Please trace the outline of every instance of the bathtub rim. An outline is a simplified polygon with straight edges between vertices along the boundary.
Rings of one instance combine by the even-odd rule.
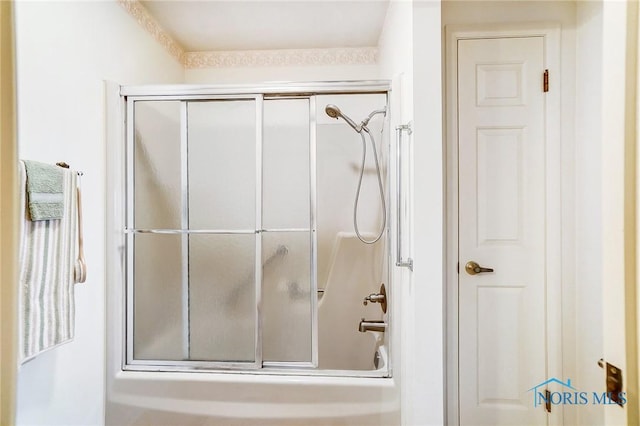
[[[105,402],[134,409],[176,412],[190,415],[209,416],[218,418],[277,419],[342,418],[399,413],[399,382],[393,378],[265,375],[247,374],[240,375],[211,372],[196,374],[180,372],[168,373],[120,371],[109,379],[109,391]],[[229,399],[210,397],[209,392],[213,394],[228,385],[237,385],[253,387],[263,387],[272,392],[259,392],[259,397],[252,395],[239,396],[235,390],[230,390]],[[176,395],[182,393],[181,388],[198,386],[198,398],[179,399]],[[294,393],[302,399],[294,402],[282,401],[282,394]],[[155,396],[141,391],[152,385],[161,390]],[[345,394],[358,395],[357,400],[340,398]]]

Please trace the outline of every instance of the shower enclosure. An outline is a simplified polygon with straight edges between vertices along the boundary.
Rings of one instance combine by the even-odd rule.
[[[124,87],[121,92],[126,114],[126,142],[121,164],[125,197],[122,221],[122,369],[138,371],[219,371],[252,373],[389,377],[393,285],[390,281],[389,186],[389,85],[386,81],[336,84],[276,85],[261,87]]]

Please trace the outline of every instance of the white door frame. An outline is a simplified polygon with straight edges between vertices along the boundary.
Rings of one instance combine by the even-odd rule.
[[[446,403],[445,409],[446,425],[459,425],[458,365],[458,290],[457,286],[458,238],[458,159],[457,50],[458,40],[491,38],[544,37],[544,63],[550,74],[550,90],[546,93],[544,106],[546,143],[545,147],[546,179],[546,280],[548,353],[555,355],[549,357],[547,368],[549,377],[563,377],[562,338],[563,320],[562,315],[564,286],[570,290],[571,274],[563,273],[562,264],[569,265],[568,241],[572,239],[571,230],[562,228],[562,217],[569,217],[562,196],[570,191],[571,183],[562,181],[562,164],[572,160],[563,157],[563,152],[571,152],[561,145],[572,142],[561,140],[560,67],[560,25],[551,23],[527,23],[523,24],[467,25],[447,26],[445,30],[445,156],[446,179],[445,184],[445,218],[446,222],[445,255],[445,297],[446,303],[445,326],[445,363]],[[549,425],[563,425],[562,406],[554,406],[550,418]],[[542,73],[539,81],[542,89]]]

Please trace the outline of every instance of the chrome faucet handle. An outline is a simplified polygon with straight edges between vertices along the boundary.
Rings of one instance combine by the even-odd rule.
[[[366,306],[368,302],[375,303],[381,303],[385,301],[385,294],[373,293],[363,299],[363,304]]]
[[[383,283],[380,288],[380,293],[372,293],[363,299],[363,306],[367,306],[368,302],[375,303],[379,303],[384,313],[386,313],[387,309],[386,289]]]

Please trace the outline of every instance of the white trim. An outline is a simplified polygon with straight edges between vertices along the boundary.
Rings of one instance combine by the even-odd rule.
[[[190,336],[190,321],[191,317],[190,304],[189,267],[190,235],[187,232],[180,234],[181,244],[181,304],[182,312],[181,316],[182,326],[182,346],[184,359],[191,359]],[[180,158],[181,200],[181,229],[185,230],[189,230],[189,169],[188,144],[188,102],[184,101],[180,101]]]
[[[565,285],[562,266],[568,258],[564,243],[569,240],[571,230],[562,229],[562,220],[568,206],[563,201],[563,192],[569,188],[562,185],[562,164],[567,160],[562,154],[568,151],[565,145],[572,142],[561,140],[561,91],[559,87],[561,80],[560,58],[561,40],[560,25],[551,23],[475,25],[448,25],[445,29],[445,137],[446,145],[445,156],[446,178],[445,203],[446,215],[445,263],[446,303],[445,326],[446,333],[445,358],[446,405],[445,410],[446,425],[459,425],[458,386],[458,313],[457,309],[458,291],[457,271],[458,253],[457,201],[458,197],[457,104],[457,46],[459,40],[489,38],[544,37],[544,63],[550,74],[550,91],[546,93],[544,109],[545,118],[546,208],[546,245],[547,354],[547,374],[551,377],[563,377],[562,338],[562,327],[552,326],[562,324],[563,292]],[[563,425],[562,406],[556,406],[549,417],[549,425]]]
[[[185,50],[157,21],[138,0],[117,0],[118,4],[123,7],[130,16],[135,19],[142,28],[155,39],[155,41],[168,51],[168,53],[176,59],[180,64],[184,65],[185,57]]]
[[[255,214],[255,229],[262,229],[263,196],[263,135],[264,129],[263,125],[264,115],[264,99],[262,94],[257,94],[254,99],[255,105]],[[256,232],[255,237],[255,270],[254,274],[255,286],[255,328],[254,345],[255,349],[254,362],[254,368],[258,369],[262,368],[263,356],[263,312],[262,314],[263,302],[262,298],[263,290],[263,271],[262,232]]]
[[[244,67],[268,67],[301,66],[348,65],[377,64],[378,47],[345,47],[347,48],[301,49],[256,50],[222,51],[188,52],[184,55],[183,63],[186,69]]]
[[[316,369],[319,365],[319,317],[318,312],[319,304],[318,295],[317,264],[318,254],[317,215],[317,111],[316,96],[309,97],[308,105],[309,113],[309,205],[310,245],[311,243],[310,272],[311,279],[310,286],[311,308],[312,313],[311,320],[311,363]]]
[[[387,80],[358,80],[356,81],[286,82],[262,83],[258,85],[245,84],[235,85],[192,85],[188,84],[168,85],[153,85],[121,86],[120,95],[136,98],[134,100],[159,100],[160,95],[164,100],[187,99],[253,99],[255,93],[261,93],[266,96],[270,96],[324,94],[371,93],[385,93],[391,90],[391,82]]]
[[[105,92],[106,130],[105,168],[106,172],[106,210],[105,279],[106,317],[106,363],[107,391],[113,382],[112,377],[120,371],[126,360],[126,354],[123,336],[127,334],[125,294],[122,284],[125,280],[125,260],[123,255],[127,237],[121,232],[127,222],[126,213],[126,179],[127,167],[125,163],[126,153],[125,141],[127,140],[125,119],[125,103],[120,94],[120,85],[110,81],[104,81],[104,88]]]

